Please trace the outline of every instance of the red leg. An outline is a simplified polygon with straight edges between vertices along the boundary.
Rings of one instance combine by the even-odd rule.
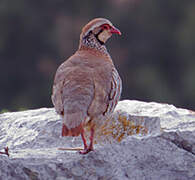
[[[90,144],[88,148],[86,142],[86,141],[83,134],[81,134],[83,140],[84,146],[85,147],[83,151],[80,151],[80,154],[86,154],[91,151],[93,151],[93,145],[94,131],[94,127],[92,127],[91,130],[90,140]]]
[[[90,143],[89,148],[87,148],[91,151],[93,151],[93,145],[94,133],[95,131],[93,126],[91,129]]]
[[[84,146],[84,150],[88,149],[87,148],[87,144],[86,140],[84,136],[84,130],[81,134],[81,135],[83,142]]]
[[[78,151],[78,149],[81,154],[86,154],[84,153],[88,151],[88,149],[87,142],[84,135],[84,130],[82,130],[81,135],[82,141],[83,139],[84,149],[82,148],[57,148],[60,150],[66,150],[70,151],[70,150],[74,151]]]

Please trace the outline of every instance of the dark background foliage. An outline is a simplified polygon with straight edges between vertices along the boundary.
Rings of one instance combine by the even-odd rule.
[[[102,0],[95,1],[89,0],[84,0],[80,1],[76,0],[67,1],[63,0],[19,0],[15,1],[11,0],[0,0],[0,112],[2,109],[15,110],[44,107],[53,107],[50,98],[54,74],[58,66],[77,50],[81,28],[90,20],[96,17],[104,17],[109,19],[117,27],[121,30],[123,36],[113,36],[106,45],[122,78],[123,82],[123,88],[122,99],[134,99],[146,101],[153,101],[173,104],[179,107],[183,107],[191,109],[195,109],[195,16],[195,0],[190,0],[186,1],[178,0]]]

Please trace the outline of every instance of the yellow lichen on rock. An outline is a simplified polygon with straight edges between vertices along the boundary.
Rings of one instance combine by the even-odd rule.
[[[105,120],[103,124],[102,124],[96,129],[95,142],[96,143],[110,142],[110,143],[114,141],[121,142],[125,137],[138,134],[143,135],[144,135],[148,133],[147,129],[144,125],[143,117],[130,117],[126,114],[117,114],[117,115],[112,117]]]

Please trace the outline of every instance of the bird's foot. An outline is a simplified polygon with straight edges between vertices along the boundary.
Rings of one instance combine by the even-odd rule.
[[[88,152],[95,150],[93,148],[89,147],[90,148],[86,148],[83,150],[78,152],[81,154],[85,154],[90,153]]]
[[[8,156],[9,156],[9,151],[8,153],[9,149],[10,148],[6,147],[4,148],[4,152],[0,152],[0,154],[4,154]]]
[[[84,132],[81,133],[81,135],[83,142],[84,146],[84,150],[78,152],[81,154],[86,154],[90,152],[91,151],[93,151],[93,144],[94,130],[94,126],[92,126],[91,129],[90,143],[88,147],[87,142],[84,136]]]

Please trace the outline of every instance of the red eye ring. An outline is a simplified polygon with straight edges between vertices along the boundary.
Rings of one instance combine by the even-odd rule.
[[[111,33],[113,34],[117,34],[121,35],[120,29],[119,31],[116,27],[115,27],[108,24],[104,24],[100,26],[102,29],[103,30],[107,30]]]
[[[104,24],[103,23],[102,28],[107,30],[111,28],[110,27],[108,24]]]

